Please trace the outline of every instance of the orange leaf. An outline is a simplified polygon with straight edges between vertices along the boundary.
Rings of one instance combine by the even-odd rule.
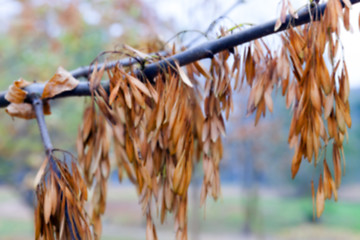
[[[57,70],[57,71],[53,77],[46,83],[42,96],[42,98],[51,98],[63,92],[72,90],[73,89],[79,84],[79,81],[74,78],[70,73],[60,66]]]

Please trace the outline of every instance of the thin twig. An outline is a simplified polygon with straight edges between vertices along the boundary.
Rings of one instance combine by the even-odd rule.
[[[49,134],[47,128],[43,111],[43,105],[42,100],[39,95],[33,94],[32,93],[31,98],[33,107],[35,111],[37,121],[45,151],[46,155],[48,156],[50,155],[53,148]]]
[[[276,23],[276,20],[247,29],[235,34],[230,35],[219,39],[208,42],[174,55],[158,62],[149,64],[144,67],[144,69],[136,71],[137,76],[142,79],[145,77],[151,81],[161,71],[169,66],[174,67],[175,60],[181,66],[206,58],[210,58],[215,54],[227,49],[230,49],[236,46],[276,33],[286,30],[290,26],[298,26],[309,23],[316,16],[320,18],[323,14],[327,5],[326,2],[309,10],[307,8],[300,12],[298,19],[293,19],[291,15],[287,15],[286,21],[282,24],[278,30],[274,32],[274,27]],[[81,83],[75,89],[58,95],[53,98],[76,96],[90,96],[91,94],[88,83]],[[45,83],[36,83],[28,86],[24,88],[30,96],[33,93],[41,95],[45,85]],[[7,107],[10,103],[5,98],[6,91],[5,92],[0,93],[0,108]],[[352,5],[360,2],[360,0],[351,0]],[[108,81],[102,85],[109,87]],[[113,67],[111,64],[107,67]],[[88,70],[85,74],[89,74]],[[341,6],[344,6],[343,1]]]

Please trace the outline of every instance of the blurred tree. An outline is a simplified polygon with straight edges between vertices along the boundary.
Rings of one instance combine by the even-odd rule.
[[[73,69],[83,65],[89,65],[94,58],[101,52],[105,50],[115,50],[124,43],[145,48],[147,43],[145,39],[156,39],[157,27],[161,25],[158,17],[154,15],[150,5],[138,0],[120,1],[97,1],[93,3],[86,0],[68,1],[39,1],[35,0],[25,1],[9,0],[0,6],[1,10],[8,15],[4,25],[0,29],[0,74],[3,78],[0,82],[0,88],[4,89],[15,80],[21,76],[25,76],[28,81],[43,81],[53,74],[55,69],[60,65],[67,69]],[[0,181],[15,185],[17,189],[27,190],[22,183],[24,176],[29,173],[29,169],[38,168],[41,162],[34,152],[43,148],[40,142],[31,140],[38,136],[36,123],[12,119],[1,110],[0,115],[1,122],[0,129],[0,136],[13,136],[12,138],[0,137]],[[58,136],[54,140],[57,146],[74,151],[76,134],[85,102],[81,100],[76,102],[65,100],[61,104],[53,103],[56,107],[49,119],[49,127],[53,136]],[[25,179],[31,179],[34,172],[30,173]],[[28,200],[32,204],[32,197]],[[27,185],[32,185],[30,180]]]

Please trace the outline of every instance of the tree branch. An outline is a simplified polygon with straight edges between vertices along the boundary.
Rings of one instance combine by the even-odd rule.
[[[236,46],[279,32],[286,30],[290,26],[297,26],[309,23],[315,16],[319,18],[323,15],[327,4],[325,3],[309,9],[305,8],[298,14],[299,18],[295,19],[288,15],[285,22],[280,27],[277,31],[273,31],[277,20],[273,20],[267,23],[252,27],[235,34],[214,40],[208,42],[174,55],[158,62],[146,65],[145,68],[136,72],[139,78],[143,79],[145,77],[151,81],[159,72],[171,65],[176,61],[182,66],[206,58],[210,58],[215,54],[227,49],[230,49]],[[53,98],[57,98],[75,96],[90,96],[91,94],[88,82],[81,82],[75,89],[58,95]],[[35,83],[24,88],[28,93],[30,95],[34,93],[41,95],[45,85],[44,83]],[[89,75],[92,71],[94,67],[82,67],[71,72],[75,78]],[[6,107],[9,103],[5,98],[6,91],[5,92],[0,93],[0,108]],[[118,61],[114,61],[106,65],[108,69],[115,66]],[[108,89],[108,82],[103,82],[104,89]],[[351,0],[352,4],[356,4],[360,2],[360,0]]]
[[[92,65],[90,66],[83,66],[71,71],[71,75],[75,78],[79,78],[83,77],[87,78],[94,71],[95,67],[96,66]],[[122,66],[130,66],[134,64],[139,63],[136,58],[131,57],[119,60],[117,60],[106,63],[105,70],[113,68],[118,64]],[[165,56],[169,53],[166,51],[160,51],[162,52],[154,53],[155,54],[159,56]],[[103,67],[104,63],[101,63],[97,65],[97,70],[99,70]]]
[[[33,107],[35,111],[37,121],[41,136],[45,151],[46,155],[49,157],[53,148],[49,134],[47,128],[43,111],[43,105],[42,100],[39,95],[35,94],[32,94],[31,97]]]

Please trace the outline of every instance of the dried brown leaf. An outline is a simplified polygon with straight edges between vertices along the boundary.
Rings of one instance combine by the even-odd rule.
[[[318,187],[316,197],[316,209],[317,217],[319,218],[321,215],[324,209],[324,203],[325,199],[324,190],[322,174],[320,174],[319,184]]]
[[[192,88],[193,86],[192,82],[191,81],[188,77],[184,71],[175,60],[175,65],[178,71],[179,76],[180,74],[180,79],[187,85]]]
[[[123,72],[128,80],[129,84],[130,84],[134,86],[139,89],[142,93],[149,97],[153,97],[152,96],[147,86],[138,79],[129,74],[128,74],[125,72]]]
[[[36,118],[36,115],[34,110],[31,104],[27,103],[11,103],[11,104],[7,106],[5,111],[11,116],[25,119],[31,119]]]
[[[51,202],[52,199],[51,198],[50,192],[48,189],[45,194],[44,201],[44,210],[43,208],[44,216],[45,224],[49,223],[50,218],[51,214],[52,203]]]
[[[73,89],[79,84],[79,81],[72,76],[70,72],[66,71],[65,69],[60,66],[54,76],[47,82],[45,86],[42,94],[42,98],[51,98],[63,92],[72,90]]]
[[[41,165],[38,171],[34,180],[34,189],[36,189],[36,188],[39,184],[45,172],[46,167],[48,162],[48,158],[46,158]]]
[[[27,93],[26,91],[21,88],[23,88],[31,84],[31,83],[21,78],[20,78],[11,85],[10,85],[5,97],[6,100],[12,103],[23,103],[26,97]]]
[[[143,59],[151,59],[151,56],[136,49],[126,44],[124,44],[123,47],[125,49],[142,58]]]
[[[324,114],[324,118],[327,119],[330,115],[330,114],[333,109],[334,103],[334,97],[333,93],[329,93],[325,98]]]

